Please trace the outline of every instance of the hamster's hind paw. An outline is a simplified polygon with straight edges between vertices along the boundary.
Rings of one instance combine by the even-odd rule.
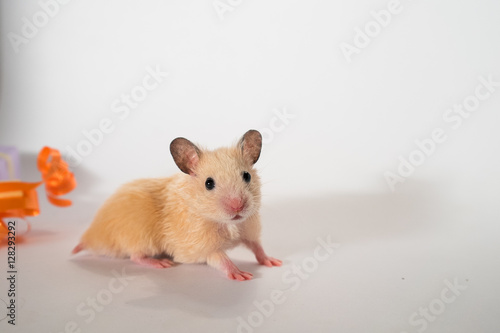
[[[145,256],[146,255],[132,255],[130,258],[132,261],[138,264],[145,266],[157,268],[168,268],[173,266],[174,262],[166,258],[157,259]]]

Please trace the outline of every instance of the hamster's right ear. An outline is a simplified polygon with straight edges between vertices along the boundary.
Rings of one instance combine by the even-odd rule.
[[[182,172],[191,175],[195,175],[195,169],[199,161],[201,155],[201,151],[190,141],[184,138],[180,137],[173,140],[170,145],[170,151],[176,164]]]
[[[262,137],[260,133],[256,130],[248,130],[239,141],[239,146],[242,151],[243,155],[251,164],[255,164],[257,161],[259,159],[262,147]]]

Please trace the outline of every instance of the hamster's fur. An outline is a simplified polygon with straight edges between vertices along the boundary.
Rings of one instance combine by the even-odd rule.
[[[161,268],[171,267],[175,263],[206,263],[226,273],[228,278],[242,281],[252,279],[252,273],[240,271],[224,252],[242,243],[253,251],[259,264],[270,266],[280,266],[282,262],[265,254],[260,242],[260,233],[261,229],[259,212],[261,197],[261,185],[259,176],[253,166],[260,156],[262,137],[258,131],[250,130],[239,141],[237,145],[212,151],[201,149],[186,139],[180,138],[173,140],[170,146],[171,153],[177,165],[183,172],[167,178],[147,179],[139,179],[124,185],[106,201],[97,213],[94,220],[73,251],[73,254],[85,249],[98,254],[121,258],[127,257],[140,264]]]

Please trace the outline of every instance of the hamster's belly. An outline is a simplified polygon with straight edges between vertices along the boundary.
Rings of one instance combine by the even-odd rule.
[[[177,233],[167,232],[164,236],[164,252],[172,256],[175,261],[181,263],[205,263],[208,256],[217,251],[225,251],[235,247],[241,243],[239,228],[235,225],[227,225],[206,221],[196,221],[202,223],[193,223],[199,227],[188,229],[182,229],[182,232],[175,232]]]

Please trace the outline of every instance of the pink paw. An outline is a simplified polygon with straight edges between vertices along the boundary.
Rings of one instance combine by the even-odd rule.
[[[222,271],[226,274],[229,279],[241,281],[250,280],[254,277],[251,273],[242,271],[235,265],[223,251],[219,251],[211,254],[207,259],[207,264]]]
[[[132,255],[131,258],[132,261],[141,265],[157,268],[168,268],[173,266],[174,262],[166,258],[158,259],[153,258],[144,256],[140,256]]]
[[[241,271],[237,268],[234,268],[236,269],[227,272],[227,277],[232,280],[236,280],[240,281],[251,280],[253,277],[252,273]]]
[[[282,265],[282,261],[278,259],[271,257],[266,256],[264,257],[256,259],[258,260],[259,264],[267,266],[267,267],[280,266]]]

